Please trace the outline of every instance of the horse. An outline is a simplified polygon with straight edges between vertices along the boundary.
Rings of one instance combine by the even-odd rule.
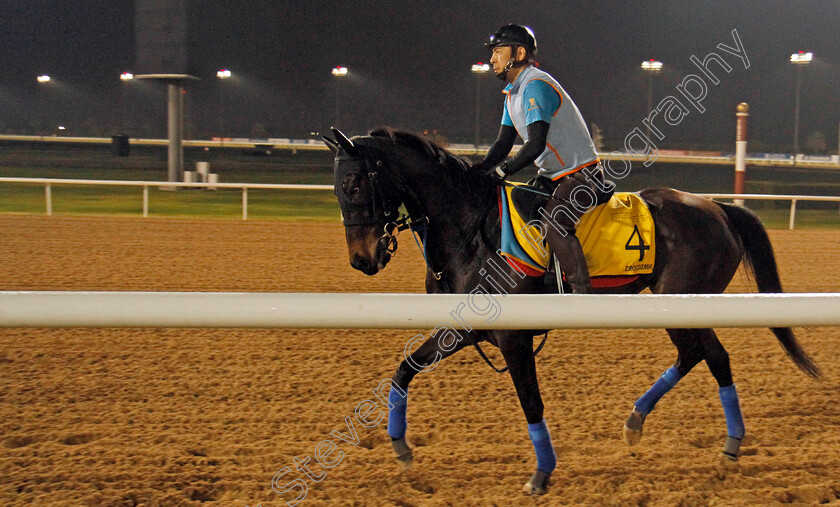
[[[335,194],[339,199],[351,267],[371,276],[385,268],[397,248],[396,234],[409,227],[420,236],[427,269],[425,284],[427,293],[475,293],[476,286],[490,285],[510,293],[544,293],[551,290],[542,277],[527,276],[497,255],[500,244],[497,184],[471,170],[472,162],[416,135],[384,127],[351,139],[333,127],[333,137],[321,136],[334,153]],[[743,261],[761,293],[783,292],[771,242],[759,219],[745,208],[666,188],[651,188],[637,192],[653,214],[656,254],[652,272],[620,286],[596,288],[597,293],[634,294],[648,288],[655,294],[706,294],[723,292]],[[389,414],[388,431],[398,462],[407,468],[413,460],[413,451],[406,438],[408,387],[415,375],[472,343],[487,360],[477,344],[485,341],[501,350],[525,417],[537,460],[536,470],[522,488],[530,495],[545,494],[557,460],[545,422],[534,357],[533,338],[543,330],[463,330],[463,334],[441,326],[413,352],[408,351],[393,376],[388,401]],[[623,428],[623,441],[634,446],[642,437],[644,422],[658,401],[700,362],[705,360],[718,385],[728,431],[722,454],[737,461],[745,430],[728,354],[712,329],[666,329],[677,352],[676,362],[634,404]],[[816,379],[821,373],[789,328],[770,329],[795,365]],[[489,283],[489,273],[494,273],[496,284]],[[401,204],[407,213],[399,218]]]

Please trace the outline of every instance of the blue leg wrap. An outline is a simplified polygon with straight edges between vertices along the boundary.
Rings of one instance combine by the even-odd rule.
[[[745,434],[745,427],[740,409],[738,395],[734,384],[727,387],[720,387],[719,394],[724,411],[727,427],[728,436],[741,440]]]
[[[405,396],[403,397],[398,390],[392,386],[389,395],[389,401],[393,408],[390,409],[388,423],[388,433],[390,437],[396,439],[402,438],[406,435],[407,421],[407,403],[408,389],[405,389]]]
[[[556,467],[556,456],[544,418],[540,423],[532,424],[528,424],[529,434],[532,442],[534,446],[537,458],[537,469],[550,475]]]
[[[677,384],[682,377],[675,367],[671,367],[662,374],[652,387],[635,402],[635,406],[639,413],[644,414],[649,414],[660,399]]]

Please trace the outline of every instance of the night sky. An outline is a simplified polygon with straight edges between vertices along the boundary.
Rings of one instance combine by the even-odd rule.
[[[476,89],[480,86],[481,134],[487,141],[495,137],[501,113],[502,84],[491,75],[473,76],[470,65],[489,58],[482,42],[503,23],[516,22],[531,26],[537,36],[541,67],[556,77],[576,102],[588,123],[596,123],[604,132],[608,147],[617,147],[647,113],[647,78],[638,66],[646,58],[662,60],[666,70],[654,80],[654,105],[667,95],[677,95],[676,86],[687,74],[700,74],[688,58],[718,52],[732,67],[732,73],[719,72],[720,85],[709,84],[704,114],[694,109],[678,126],[665,126],[662,147],[733,148],[735,105],[745,100],[751,107],[751,151],[790,149],[792,144],[796,69],[787,62],[792,51],[813,50],[816,60],[803,72],[800,146],[816,131],[825,135],[829,150],[836,152],[840,109],[840,0],[663,1],[502,1],[267,1],[226,2],[207,0],[200,2],[208,32],[202,51],[201,82],[187,90],[188,134],[204,139],[221,131],[228,136],[303,137],[311,131],[327,129],[335,120],[336,86],[340,87],[339,126],[353,135],[384,124],[416,131],[436,130],[454,142],[472,142],[475,127]],[[121,83],[119,72],[134,69],[134,3],[122,0],[7,0],[0,2],[2,69],[0,76],[0,132],[37,133],[60,121],[72,133],[109,135],[119,129],[131,135],[165,136],[165,105],[161,88],[148,83]],[[737,57],[715,48],[720,42],[733,47],[732,29],[737,30],[751,64],[748,70]],[[340,82],[329,73],[336,64],[350,68],[350,76]],[[214,72],[225,66],[236,78],[220,83]],[[54,80],[49,89],[36,83],[35,76],[48,72]]]

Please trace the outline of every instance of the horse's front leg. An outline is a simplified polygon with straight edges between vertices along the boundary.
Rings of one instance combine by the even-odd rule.
[[[549,433],[543,415],[544,408],[539,388],[532,346],[532,335],[520,332],[505,332],[497,337],[500,349],[505,359],[527,421],[529,434],[536,453],[537,461],[536,471],[522,489],[527,493],[534,495],[546,494],[549,479],[556,465],[556,457]]]
[[[431,336],[427,339],[415,350],[411,352],[414,343],[421,341],[422,335],[416,336],[407,346],[405,350],[405,358],[401,363],[392,379],[393,385],[389,394],[389,410],[388,433],[391,438],[392,448],[397,456],[397,460],[403,468],[408,468],[413,461],[413,455],[412,448],[406,439],[407,419],[407,405],[409,385],[417,373],[430,371],[436,367],[439,361],[453,354],[475,339],[480,340],[480,332],[468,333],[462,330],[456,331],[447,327],[439,327],[434,330]]]

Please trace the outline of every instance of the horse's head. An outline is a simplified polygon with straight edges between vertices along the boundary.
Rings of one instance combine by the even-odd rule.
[[[324,141],[335,153],[334,173],[335,179],[335,191],[341,210],[350,262],[353,267],[368,275],[373,275],[386,266],[397,247],[395,234],[401,201],[393,176],[385,165],[383,159],[374,146],[367,144],[362,140],[352,141],[337,129],[333,129],[336,140],[324,137]]]

